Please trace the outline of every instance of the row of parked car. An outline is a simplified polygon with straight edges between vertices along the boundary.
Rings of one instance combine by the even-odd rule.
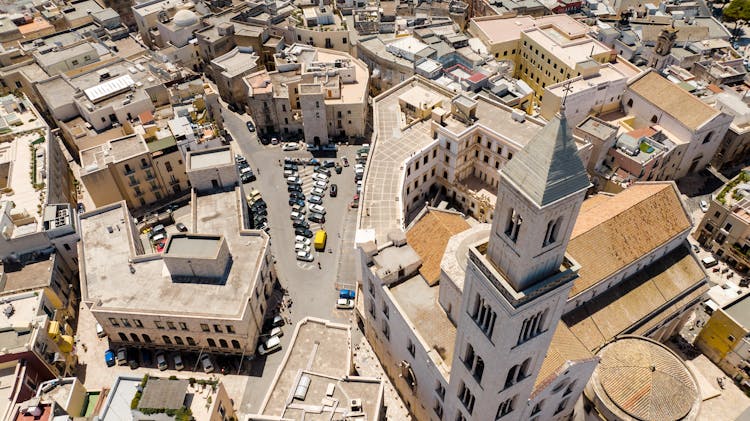
[[[151,351],[145,348],[140,349],[120,347],[115,351],[107,349],[104,356],[105,363],[109,368],[116,365],[123,366],[127,365],[132,369],[138,369],[141,365],[150,367],[153,363]],[[156,367],[162,371],[167,370],[170,366],[170,362],[173,369],[179,371],[183,370],[185,367],[181,353],[171,353],[171,359],[165,351],[157,351],[155,355]],[[214,365],[209,355],[203,353],[199,359],[199,364],[205,373],[210,373],[214,371]]]
[[[235,163],[237,167],[240,177],[240,179],[243,184],[251,182],[257,179],[249,164],[244,156],[237,154],[235,156]]]

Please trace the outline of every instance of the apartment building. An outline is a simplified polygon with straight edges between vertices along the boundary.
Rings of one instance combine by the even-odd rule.
[[[191,193],[190,212],[182,221],[188,228],[188,233],[170,235],[161,254],[144,249],[144,242],[124,201],[98,208],[81,216],[81,242],[80,251],[82,300],[92,303],[92,313],[112,341],[119,345],[200,352],[245,355],[254,353],[275,278],[268,238],[265,232],[247,229],[249,217],[241,187],[236,187],[236,169],[233,183]],[[203,166],[204,172],[216,173],[210,163],[232,155],[220,150],[213,158],[207,151],[200,151],[202,161],[192,160],[193,167]],[[201,185],[197,177],[193,185]]]
[[[147,143],[142,134],[133,134],[104,142],[100,145],[80,151],[81,172],[80,176],[95,205],[99,207],[124,200],[130,209],[134,209],[161,201],[166,198],[190,190],[183,154],[179,151],[175,138],[171,136],[161,140],[157,140]]]
[[[327,144],[330,140],[364,136],[368,104],[368,70],[365,64],[346,53],[307,46],[300,44],[295,44],[274,56],[276,70],[272,72],[260,71],[249,75],[244,79],[248,89],[247,106],[262,135],[279,134],[284,137],[302,135],[307,143],[320,145]]]
[[[706,276],[686,243],[692,223],[673,182],[638,184],[618,195],[598,195],[584,201],[590,182],[565,118],[559,115],[532,137],[500,171],[492,224],[470,224],[456,211],[428,208],[403,232],[389,228],[385,236],[358,231],[362,278],[358,311],[367,336],[397,390],[417,419],[475,419],[568,420],[599,359],[594,352],[617,336],[630,333],[665,341],[683,326],[707,289]],[[651,220],[649,241],[638,241],[637,220]],[[374,206],[366,194],[360,207]],[[645,295],[644,290],[660,291]]]
[[[736,299],[727,305],[714,311],[699,333],[695,340],[695,345],[705,355],[731,377],[745,379],[749,378],[748,369],[750,365],[750,328],[750,319],[748,319],[750,299],[746,295]]]
[[[747,197],[750,193],[750,174],[744,169],[716,194],[712,196],[708,210],[704,215],[693,235],[701,245],[742,272],[750,267],[750,201]]]
[[[318,4],[301,6],[293,11],[286,21],[291,28],[292,42],[309,45],[315,47],[348,52],[352,51],[351,38],[354,31],[350,32],[346,22],[337,7],[337,3],[326,4],[322,2]]]
[[[612,50],[589,35],[590,28],[567,15],[553,15],[535,18],[528,16],[491,16],[472,19],[469,28],[469,32],[483,41],[487,47],[489,53],[497,59],[512,60],[515,64],[514,77],[523,80],[535,91],[535,95],[540,102],[544,99],[544,89],[548,86],[579,76],[586,78],[597,73],[603,64],[613,62],[617,56]]]
[[[214,80],[221,96],[224,100],[232,104],[237,105],[245,102],[247,95],[247,86],[244,81],[245,76],[258,70],[259,66],[259,56],[249,47],[236,47],[225,54],[215,58],[211,62],[211,68]]]

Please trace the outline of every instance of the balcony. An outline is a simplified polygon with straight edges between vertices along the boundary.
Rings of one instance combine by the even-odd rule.
[[[146,180],[148,181],[153,180],[155,179],[155,175],[152,173],[147,173],[145,179]]]
[[[179,184],[179,180],[178,179],[172,178],[169,182],[170,186],[171,185]]]
[[[124,170],[124,175],[130,175],[135,173],[135,170],[131,168],[127,167]]]
[[[136,186],[140,184],[140,180],[139,180],[136,178],[132,178],[129,180],[129,184],[131,187]]]

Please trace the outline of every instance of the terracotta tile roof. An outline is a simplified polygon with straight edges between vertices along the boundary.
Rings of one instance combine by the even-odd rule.
[[[629,89],[676,119],[690,129],[695,130],[720,112],[709,106],[685,90],[655,72],[651,71],[630,84]]]
[[[571,298],[595,285],[673,238],[691,227],[691,221],[684,209],[674,183],[670,182],[638,183],[614,196],[594,197],[584,202],[573,230],[567,251],[582,267],[569,295]]]
[[[440,275],[440,265],[446,247],[451,237],[470,228],[468,224],[460,214],[433,209],[431,209],[406,232],[407,242],[416,252],[423,261],[419,271],[422,276],[430,286],[434,285],[438,282]]]
[[[656,132],[655,130],[650,127],[644,127],[639,129],[633,130],[627,133],[629,135],[635,139],[638,139],[642,137],[649,137],[655,134]]]
[[[662,320],[706,290],[705,273],[686,247],[681,246],[666,255],[620,284],[563,316],[563,320],[574,334],[589,350],[594,351],[606,342],[618,335],[630,332],[632,327],[645,320],[644,324],[656,325],[655,320]],[[687,297],[681,296],[687,292]]]
[[[557,378],[556,372],[568,361],[579,361],[595,357],[569,329],[561,320],[558,324],[534,385],[534,393],[545,387],[552,381]]]

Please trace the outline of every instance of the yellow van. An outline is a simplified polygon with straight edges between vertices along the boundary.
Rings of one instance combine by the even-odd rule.
[[[320,230],[316,232],[314,239],[314,246],[317,251],[324,251],[326,245],[327,235],[326,231],[322,230]]]

